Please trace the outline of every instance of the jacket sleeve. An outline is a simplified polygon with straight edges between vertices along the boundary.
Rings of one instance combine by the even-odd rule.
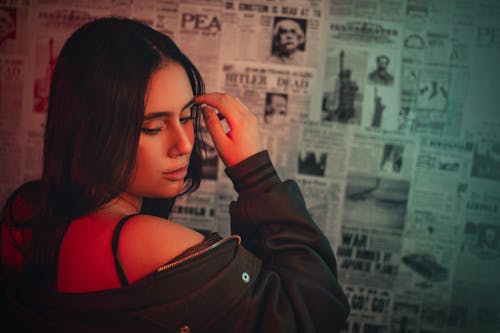
[[[241,236],[243,246],[252,252],[262,260],[262,268],[253,289],[245,325],[252,328],[252,332],[337,332],[345,325],[350,309],[346,298],[337,281],[336,261],[328,240],[315,224],[307,210],[298,185],[293,181],[280,182],[266,150],[235,166],[226,170],[239,194],[238,200],[230,204],[232,232]]]

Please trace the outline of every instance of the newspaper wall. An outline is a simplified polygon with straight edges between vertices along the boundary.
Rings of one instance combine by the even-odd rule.
[[[225,24],[226,32],[223,40],[225,56],[235,60],[266,62],[285,65],[304,66],[316,66],[318,62],[319,51],[321,46],[321,18],[324,14],[324,2],[317,1],[226,1]],[[301,36],[294,52],[283,52],[278,36],[280,29],[295,29]]]
[[[473,145],[472,141],[423,137],[420,142],[419,149],[414,168],[413,179],[415,184],[410,195],[410,209],[405,227],[406,237],[413,238],[425,237],[435,242],[455,244],[460,238],[465,202],[465,196],[468,190],[468,185],[464,180],[470,172]]]
[[[0,56],[0,114],[1,118],[0,123],[0,158],[1,162],[0,180],[3,186],[0,191],[0,200],[4,201],[9,193],[22,179],[22,174],[18,170],[22,170],[23,156],[22,139],[17,134],[21,131],[22,122],[21,115],[17,111],[21,107],[23,98],[22,89],[23,85],[22,76],[25,70],[25,65],[22,58],[9,57]]]
[[[406,214],[408,197],[410,189],[410,178],[414,152],[414,142],[408,139],[376,133],[362,132],[356,131],[353,136],[350,151],[342,211],[342,227],[341,240],[337,248],[337,255],[339,259],[339,280],[344,281],[350,281],[360,285],[374,288],[381,287],[389,290],[393,288],[395,280],[398,275],[401,249],[401,242]]]
[[[472,331],[492,331],[499,330],[498,297],[498,276],[500,276],[500,187],[497,182],[500,178],[500,161],[498,153],[500,145],[499,122],[482,124],[477,130],[468,133],[467,137],[475,143],[472,153],[471,180],[467,183],[469,187],[464,199],[465,203],[463,206],[464,224],[460,229],[461,235],[457,253],[458,257],[455,266],[455,278],[453,284],[450,316],[455,319],[450,325],[458,331],[465,332],[465,326]]]
[[[2,22],[0,32],[0,185],[0,202],[4,202],[11,191],[24,180],[24,153],[25,137],[21,134],[25,123],[21,111],[26,96],[25,87],[28,82],[25,78],[30,75],[26,59],[28,54],[28,2],[16,2],[8,6],[0,6],[0,21]]]
[[[338,276],[353,310],[343,332],[500,332],[500,161],[500,119],[498,98],[500,83],[500,4],[495,0],[173,0],[100,0],[0,0],[0,203],[22,182],[39,177],[42,171],[42,148],[49,84],[59,50],[72,31],[95,17],[114,15],[135,18],[172,37],[201,71],[208,91],[224,91],[238,96],[258,118],[264,144],[281,178],[297,180],[310,213],[330,241],[337,257]],[[202,132],[207,147],[200,190],[177,200],[170,219],[197,229],[218,231],[223,236],[231,234],[228,204],[238,197],[207,132]]]
[[[342,205],[344,188],[344,179],[347,171],[348,139],[344,132],[318,123],[310,122],[305,122],[298,136],[298,142],[294,149],[289,149],[288,164],[292,167],[292,171],[302,191],[308,209],[315,221],[333,243],[337,244],[340,239],[341,216],[340,214]]]

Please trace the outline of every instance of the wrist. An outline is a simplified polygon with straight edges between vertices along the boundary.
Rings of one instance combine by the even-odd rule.
[[[246,194],[264,193],[271,185],[281,182],[271,161],[267,150],[262,150],[233,166],[226,168],[225,172],[232,181],[235,189],[240,195]]]

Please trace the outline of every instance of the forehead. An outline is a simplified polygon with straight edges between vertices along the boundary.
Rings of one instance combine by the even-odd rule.
[[[283,20],[279,22],[278,25],[279,28],[288,30],[293,29],[301,30],[300,25],[296,22],[292,20]]]
[[[287,99],[283,96],[279,95],[271,95],[271,101],[274,102],[285,102],[286,100]]]
[[[148,112],[167,111],[176,111],[194,96],[193,95],[189,79],[184,69],[179,63],[171,62],[154,72],[151,77],[148,86],[147,92],[145,98],[145,107],[146,115]]]

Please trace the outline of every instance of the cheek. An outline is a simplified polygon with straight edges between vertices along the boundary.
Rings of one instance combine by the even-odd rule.
[[[141,139],[138,146],[136,156],[134,170],[134,174],[137,178],[141,178],[145,174],[149,172],[153,164],[155,155],[154,143],[149,142],[145,142]]]

